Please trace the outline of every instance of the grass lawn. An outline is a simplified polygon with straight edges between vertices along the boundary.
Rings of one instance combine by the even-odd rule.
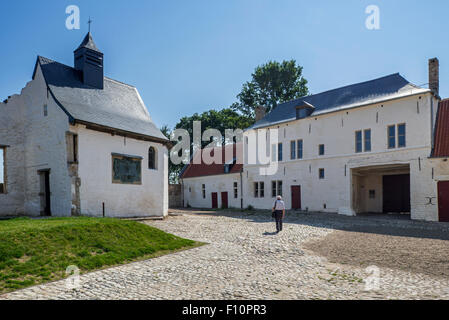
[[[21,288],[66,277],[66,268],[71,265],[77,266],[82,273],[105,267],[158,256],[169,253],[202,245],[202,243],[177,237],[150,226],[138,222],[106,218],[97,218],[78,217],[74,218],[63,218],[37,219],[22,218],[0,221],[0,294]]]

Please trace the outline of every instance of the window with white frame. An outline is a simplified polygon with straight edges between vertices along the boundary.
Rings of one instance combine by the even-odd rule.
[[[239,183],[235,182],[233,184],[234,198],[238,198],[238,184]]]
[[[303,159],[303,140],[301,139],[299,140],[297,140],[297,159]]]
[[[259,198],[263,198],[264,196],[264,182],[254,182],[254,197]],[[239,192],[235,189],[236,191],[234,192]]]
[[[387,141],[388,147],[389,149],[406,147],[406,125],[404,122],[403,124],[393,125],[388,126],[387,129]]]
[[[282,181],[280,180],[276,180],[278,181],[272,181],[272,197],[282,196]]]
[[[366,152],[370,152],[371,150],[371,129],[366,129],[364,130],[359,130],[355,132],[355,149],[356,153]]]

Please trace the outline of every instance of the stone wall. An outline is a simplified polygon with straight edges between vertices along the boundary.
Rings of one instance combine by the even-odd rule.
[[[169,207],[172,208],[178,208],[183,206],[182,195],[182,188],[181,184],[170,184],[169,187]]]

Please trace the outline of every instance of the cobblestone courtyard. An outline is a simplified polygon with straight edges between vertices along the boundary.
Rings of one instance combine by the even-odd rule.
[[[289,214],[282,233],[274,235],[274,224],[266,213],[196,212],[190,211],[178,216],[172,216],[163,221],[144,221],[151,225],[179,236],[209,243],[201,247],[169,255],[85,274],[80,277],[80,288],[68,289],[64,280],[33,287],[3,295],[0,299],[380,299],[449,299],[449,278],[382,266],[377,269],[367,269],[352,262],[347,264],[332,263],[324,257],[306,249],[306,242],[316,242],[336,232],[382,232],[382,229],[359,230],[371,225],[377,228],[385,227],[386,241],[393,241],[412,239],[407,230],[417,230],[448,247],[449,241],[445,238],[449,228],[444,225],[380,218],[350,217],[322,214]],[[404,234],[392,235],[391,228],[402,230]],[[367,284],[371,285],[372,290],[367,290]]]

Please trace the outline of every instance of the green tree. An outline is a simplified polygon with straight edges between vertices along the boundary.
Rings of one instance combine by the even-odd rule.
[[[193,121],[201,121],[201,136],[206,129],[215,129],[219,130],[224,140],[225,136],[225,130],[230,129],[234,130],[239,129],[244,129],[252,125],[254,121],[252,118],[238,113],[230,108],[226,108],[221,110],[213,110],[206,111],[200,114],[196,113],[190,116],[183,117],[179,120],[174,129],[184,129],[188,131],[191,143],[191,154],[193,151]],[[185,164],[174,165],[170,160],[169,165],[169,183],[178,183],[178,177]],[[169,138],[170,138],[172,130],[166,125],[161,128],[162,133]],[[202,148],[211,142],[209,141],[202,141]]]
[[[278,104],[296,99],[308,95],[309,93],[307,85],[307,81],[302,75],[303,67],[297,65],[295,60],[284,61],[282,63],[271,61],[263,65],[257,67],[252,75],[252,80],[244,84],[241,91],[237,96],[239,101],[234,104],[230,107],[248,117],[254,118],[255,114],[254,109],[258,106],[265,106],[268,113],[275,108]]]

